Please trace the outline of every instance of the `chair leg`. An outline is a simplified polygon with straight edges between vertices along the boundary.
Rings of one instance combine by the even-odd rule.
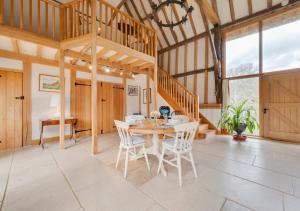
[[[182,176],[181,161],[181,155],[179,154],[177,154],[177,165],[179,180],[179,185],[181,188],[182,184]]]
[[[165,147],[163,145],[162,149],[161,156],[159,160],[159,164],[157,172],[158,175],[160,172],[163,161],[165,151]]]
[[[145,146],[143,146],[143,150],[146,162],[148,171],[150,171],[150,167],[148,157],[146,151]]]
[[[122,148],[120,145],[118,154],[115,168],[117,168],[119,163],[120,158],[122,150]]]
[[[198,177],[197,172],[195,165],[194,159],[191,151],[189,152],[191,163],[193,168],[194,174],[196,178]]]
[[[128,162],[129,150],[127,147],[126,152],[125,165],[124,174],[124,178],[128,177],[127,176]]]

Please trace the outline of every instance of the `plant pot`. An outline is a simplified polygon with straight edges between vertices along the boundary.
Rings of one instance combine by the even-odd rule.
[[[235,135],[233,135],[233,139],[237,141],[244,141],[248,138],[247,137],[246,135],[242,135],[242,133],[246,130],[247,126],[247,124],[241,123],[240,125],[235,127],[234,130],[237,134]]]
[[[220,133],[223,135],[229,135],[229,133],[227,129],[221,129]]]
[[[233,140],[238,141],[246,141],[247,137],[246,135],[233,135]]]

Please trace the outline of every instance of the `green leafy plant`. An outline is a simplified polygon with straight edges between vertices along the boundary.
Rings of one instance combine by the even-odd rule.
[[[246,128],[252,135],[256,129],[260,127],[256,119],[256,111],[253,106],[247,106],[247,100],[246,100],[241,103],[237,105],[227,105],[223,107],[221,118],[218,123],[218,127],[219,127],[226,130],[231,134],[235,131],[238,135],[241,135],[242,131],[243,133]]]

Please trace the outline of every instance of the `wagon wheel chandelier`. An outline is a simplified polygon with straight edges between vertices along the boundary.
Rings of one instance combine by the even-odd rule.
[[[186,0],[165,0],[159,4],[154,3],[152,0],[150,2],[150,4],[152,9],[152,13],[150,16],[151,20],[155,21],[159,27],[168,27],[172,28],[176,26],[187,22],[188,18],[188,15],[191,14],[194,8],[192,6],[188,7],[187,3],[186,5]],[[185,12],[185,14],[180,20],[176,21],[173,20],[173,13],[174,13],[173,9],[176,5],[180,6]],[[162,22],[164,21],[160,20],[158,15],[161,10],[165,8],[170,10],[171,18],[171,20],[167,22]]]

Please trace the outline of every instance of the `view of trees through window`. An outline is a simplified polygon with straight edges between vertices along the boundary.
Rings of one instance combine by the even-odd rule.
[[[235,39],[230,40],[226,42],[226,77],[232,77],[246,75],[255,74],[259,73],[259,32],[255,32]]]
[[[255,108],[257,121],[259,122],[259,80],[258,76],[253,78],[240,79],[234,80],[230,80],[229,84],[230,104],[235,105],[239,104],[245,100],[247,100],[247,104],[248,106],[252,106]],[[259,129],[255,131],[254,135],[259,135]]]
[[[296,21],[270,28],[263,31],[263,72],[271,72],[275,71],[286,70],[296,68],[300,68],[300,20]]]

